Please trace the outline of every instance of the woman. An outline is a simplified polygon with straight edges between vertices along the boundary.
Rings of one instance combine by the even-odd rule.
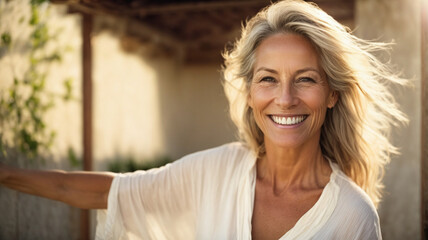
[[[381,239],[378,215],[375,208],[380,199],[381,180],[384,164],[388,162],[390,153],[397,152],[387,139],[390,125],[405,119],[385,86],[389,82],[404,83],[371,55],[369,51],[383,49],[385,45],[365,42],[353,36],[341,25],[314,5],[300,1],[283,1],[266,8],[248,22],[233,49],[225,52],[224,85],[230,104],[231,115],[240,132],[242,141],[195,153],[159,169],[116,175],[109,173],[70,173],[50,171],[29,171],[0,166],[0,181],[3,185],[21,191],[65,202],[78,207],[106,209],[98,213],[97,239]]]

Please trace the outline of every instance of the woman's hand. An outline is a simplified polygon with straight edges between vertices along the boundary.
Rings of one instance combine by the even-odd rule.
[[[47,198],[63,202],[76,207],[87,209],[98,209],[107,208],[107,202],[109,190],[114,177],[114,173],[100,172],[68,172],[57,170],[29,170],[10,167],[0,163],[0,184],[6,187],[22,192]]]

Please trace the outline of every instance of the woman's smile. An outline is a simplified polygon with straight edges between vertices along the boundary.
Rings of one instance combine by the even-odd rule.
[[[287,116],[275,115],[268,115],[272,120],[273,122],[282,126],[296,126],[303,122],[307,117],[308,115]]]

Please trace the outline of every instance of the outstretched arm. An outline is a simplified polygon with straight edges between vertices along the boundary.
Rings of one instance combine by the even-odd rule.
[[[0,184],[12,189],[22,192],[47,198],[60,201],[76,207],[87,209],[103,209],[107,208],[107,202],[109,190],[114,176],[114,173],[100,172],[68,172],[57,170],[28,170],[11,167],[0,163]]]

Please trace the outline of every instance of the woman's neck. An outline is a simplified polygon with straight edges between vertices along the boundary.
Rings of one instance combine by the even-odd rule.
[[[309,142],[304,145],[294,148],[285,148],[277,146],[268,141],[265,141],[266,153],[262,158],[258,159],[257,164],[257,178],[265,184],[271,185],[273,191],[276,195],[280,195],[288,190],[294,191],[315,189],[322,188],[328,183],[331,172],[332,171],[328,162],[323,156],[318,142],[313,143]]]

